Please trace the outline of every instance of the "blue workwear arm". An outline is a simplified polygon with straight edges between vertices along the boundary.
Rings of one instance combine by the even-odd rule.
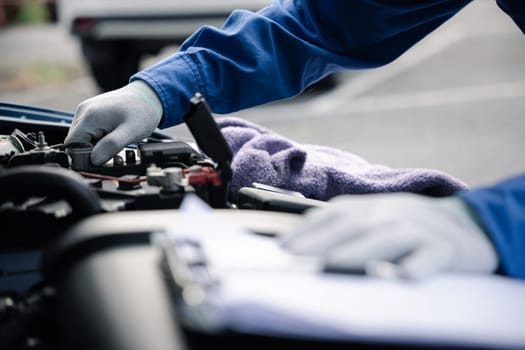
[[[381,66],[395,59],[465,6],[471,0],[364,0],[360,1],[340,0],[323,1],[317,0],[278,0],[256,13],[239,10],[232,13],[221,29],[205,26],[192,35],[181,47],[178,53],[135,75],[132,79],[142,79],[152,86],[159,96],[163,106],[164,115],[160,127],[167,127],[182,122],[182,117],[189,107],[188,100],[197,90],[205,96],[214,113],[227,113],[272,101],[295,96],[312,83],[337,70],[369,68]]]
[[[518,26],[525,35],[525,1],[521,0],[497,0],[498,5],[503,11],[509,15]]]
[[[501,268],[507,275],[520,278],[525,278],[525,174],[502,182],[494,186],[470,191],[461,192],[459,195],[473,210],[481,222],[496,248],[500,259]]]

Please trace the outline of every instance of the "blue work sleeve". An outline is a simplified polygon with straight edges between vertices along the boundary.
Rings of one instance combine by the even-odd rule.
[[[464,200],[474,211],[478,217],[492,241],[497,251],[500,258],[500,266],[504,273],[512,277],[525,278],[525,175],[521,175],[491,187],[483,188],[471,191],[461,192],[458,196]]]
[[[525,35],[525,1],[521,0],[497,0],[498,5],[503,11],[509,15],[518,26]]]
[[[239,10],[233,12],[220,30],[206,25],[188,38],[176,54],[133,76],[132,80],[141,79],[147,82],[158,94],[163,105],[164,114],[160,127],[167,127],[182,122],[182,117],[189,107],[188,99],[197,91],[205,96],[214,113],[227,113],[272,101],[296,96],[309,85],[331,73],[343,69],[356,69],[377,67],[392,61],[456,13],[471,0],[374,0],[360,1],[338,0],[325,1],[315,0],[280,0],[255,13]]]

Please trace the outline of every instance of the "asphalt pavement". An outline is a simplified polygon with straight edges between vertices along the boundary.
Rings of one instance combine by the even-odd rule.
[[[492,183],[525,171],[525,37],[506,15],[500,11],[493,0],[476,0],[459,14],[390,65],[374,70],[345,72],[337,77],[340,81],[336,88],[328,92],[307,94],[290,101],[276,103],[239,112],[234,114],[270,128],[298,142],[329,145],[360,155],[372,163],[381,163],[392,167],[440,169],[463,180],[473,187]],[[0,31],[0,101],[35,105],[72,111],[78,103],[98,92],[83,63],[77,42],[59,27],[51,25],[25,28],[12,28]],[[66,74],[57,74],[48,80],[35,66],[44,71],[54,69]],[[188,135],[183,125],[169,130],[174,135]],[[144,63],[154,62],[155,57]]]

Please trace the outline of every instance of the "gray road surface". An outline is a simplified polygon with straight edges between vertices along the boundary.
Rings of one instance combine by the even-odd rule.
[[[268,127],[298,142],[331,145],[357,154],[374,163],[380,163],[394,167],[423,167],[440,169],[460,178],[473,186],[488,184],[525,171],[525,38],[514,24],[500,11],[492,0],[477,0],[458,15],[392,64],[376,70],[347,72],[340,76],[341,82],[337,88],[327,93],[306,95],[298,99],[243,111],[235,114]],[[77,43],[58,28],[52,27],[16,29],[0,32],[0,65],[29,63],[40,59],[76,66],[83,74],[64,85],[43,86],[0,94],[0,101],[29,104],[71,110],[83,99],[94,95],[98,92],[82,65]],[[187,135],[183,126],[170,129],[175,135]]]

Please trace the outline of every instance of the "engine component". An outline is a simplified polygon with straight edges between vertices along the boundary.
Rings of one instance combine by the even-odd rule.
[[[66,153],[52,148],[48,146],[43,132],[39,132],[38,137],[38,142],[37,147],[29,151],[17,154],[11,156],[8,162],[8,167],[12,167],[24,165],[49,164],[57,164],[64,168],[69,168],[69,159]]]
[[[199,153],[187,143],[182,141],[170,141],[166,142],[144,143],[139,144],[139,150],[142,164],[155,164],[163,167],[181,165],[190,166],[198,161],[204,159],[203,155]]]
[[[73,209],[73,213],[76,217],[81,218],[89,216],[98,213],[102,211],[99,198],[83,181],[81,177],[69,171],[59,168],[53,167],[31,166],[23,166],[8,170],[0,176],[0,192],[2,195],[0,204],[14,200],[16,201],[33,196],[46,196],[51,195],[66,200]]]
[[[149,185],[161,187],[163,192],[177,192],[183,190],[184,186],[182,169],[173,167],[164,169],[159,168],[152,164],[147,170],[147,182]]]
[[[211,114],[208,106],[204,98],[200,93],[196,93],[194,97],[190,100],[190,110],[184,117],[185,122],[195,138],[196,142],[203,151],[206,154],[212,159],[217,162],[217,171],[225,183],[229,183],[232,177],[231,162],[233,158],[233,154],[229,146],[217,125]]]
[[[10,158],[17,154],[25,152],[27,150],[32,149],[38,146],[34,133],[24,134],[21,130],[16,129],[8,136],[0,136],[0,164],[7,165]]]
[[[66,152],[71,159],[71,169],[78,171],[83,171],[87,170],[92,167],[90,159],[91,152],[93,148],[92,144],[81,142],[75,142],[77,143],[72,143],[66,146]]]
[[[136,154],[134,150],[126,150],[125,153],[125,160],[126,164],[131,165],[133,165],[137,163]]]
[[[24,152],[24,148],[20,142],[16,137],[10,135],[6,137],[0,138],[0,164],[6,164],[12,156],[19,153]]]

